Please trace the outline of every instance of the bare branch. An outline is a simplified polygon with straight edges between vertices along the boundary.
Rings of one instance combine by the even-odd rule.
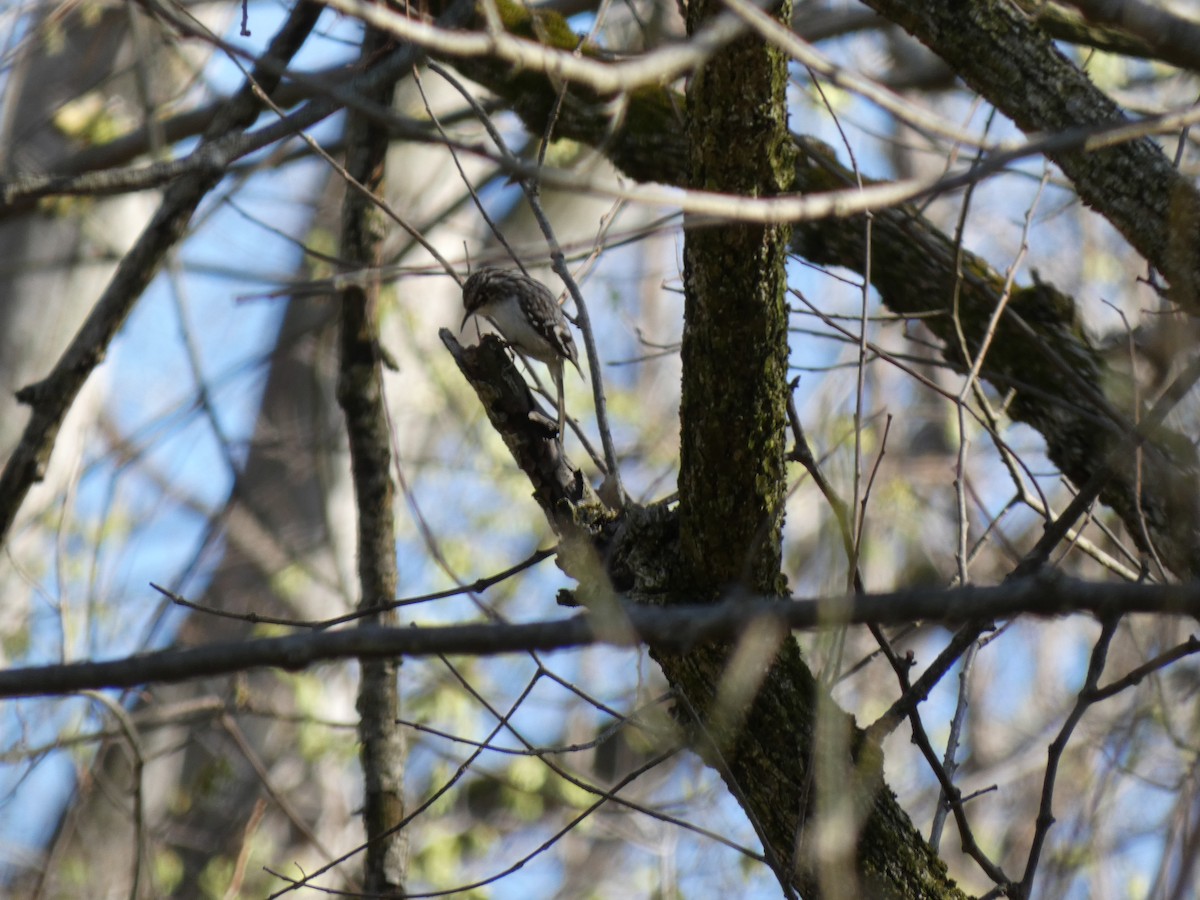
[[[1200,585],[1100,584],[1062,577],[1040,577],[989,587],[968,587],[945,591],[907,590],[881,594],[790,601],[738,599],[716,605],[653,608],[634,605],[624,608],[625,628],[616,629],[587,615],[523,624],[482,624],[427,628],[362,628],[226,643],[136,655],[112,661],[11,669],[0,672],[0,697],[31,696],[223,675],[262,665],[296,671],[319,662],[356,656],[367,658],[418,657],[441,654],[491,655],[532,650],[553,650],[597,644],[625,646],[641,641],[678,654],[709,642],[731,640],[756,621],[776,621],[790,629],[807,630],[831,627],[830,609],[838,611],[834,625],[874,623],[887,626],[918,620],[953,625],[1024,615],[1046,617],[1085,613],[1103,619],[1116,615],[1147,613],[1200,617]],[[928,689],[918,679],[917,699]]]

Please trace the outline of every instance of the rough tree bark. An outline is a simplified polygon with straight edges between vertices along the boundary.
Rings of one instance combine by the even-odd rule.
[[[940,56],[965,81],[1027,133],[1050,136],[1131,121],[1123,109],[1088,79],[1015,4],[939,0],[919,3],[906,0],[867,0],[867,5],[905,29]],[[1200,284],[1200,237],[1196,237],[1200,214],[1200,192],[1148,136],[1109,146],[1072,143],[1050,147],[1046,154],[1068,176],[1082,201],[1105,216],[1168,282],[1171,298],[1188,309],[1197,310],[1197,288]]]
[[[341,292],[341,347],[338,398],[346,417],[356,502],[358,529],[359,612],[369,613],[396,597],[398,579],[388,418],[383,399],[382,366],[378,329],[379,282],[377,276]],[[366,836],[364,888],[371,894],[402,895],[407,853],[407,834],[397,827],[404,817],[403,779],[405,742],[399,721],[398,660],[360,660],[361,678],[358,700],[360,755],[364,778],[363,818]],[[382,197],[389,136],[385,128],[359,112],[351,110],[347,126],[347,173],[362,189],[348,184],[343,205],[341,261],[351,270],[378,273],[385,223],[373,197]],[[368,27],[362,42],[361,58],[366,64],[384,52],[390,42],[386,35]],[[391,105],[395,85],[389,82],[373,91],[369,99],[386,107]],[[363,616],[360,624],[396,624],[394,610]]]

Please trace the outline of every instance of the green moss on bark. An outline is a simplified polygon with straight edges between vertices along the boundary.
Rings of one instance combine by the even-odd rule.
[[[790,229],[786,226],[728,225],[713,228],[690,222],[684,252],[686,292],[681,413],[682,441],[680,480],[682,552],[697,589],[710,596],[735,583],[768,592],[781,592],[780,553],[783,510],[787,367],[786,255]],[[786,118],[787,60],[755,35],[734,42],[712,57],[693,78],[688,92],[689,183],[707,190],[750,196],[771,196],[787,190],[796,170]],[[687,25],[692,32],[724,6],[718,2],[692,2]],[[785,18],[790,4],[776,12]]]

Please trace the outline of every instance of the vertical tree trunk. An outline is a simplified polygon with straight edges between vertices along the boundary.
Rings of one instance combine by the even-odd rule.
[[[398,580],[393,518],[393,483],[390,475],[391,457],[387,412],[383,403],[378,324],[379,282],[372,276],[341,294],[341,353],[338,395],[346,417],[358,516],[359,611],[367,612],[395,599]],[[364,886],[368,894],[402,893],[406,855],[406,834],[395,829],[404,814],[403,791],[404,737],[399,725],[398,660],[363,660],[358,701],[360,753],[364,777],[363,817],[367,841]],[[374,273],[379,263],[380,247],[384,232],[382,215],[372,199],[353,186],[347,186],[342,219],[342,259],[347,265]],[[351,110],[347,130],[347,171],[373,196],[381,197],[389,135],[384,127]],[[361,59],[367,64],[389,45],[387,35],[368,27],[363,40]],[[387,84],[368,99],[390,107],[395,86]],[[394,611],[363,616],[361,624],[395,623]]]
[[[812,676],[791,636],[776,629],[750,629],[736,645],[697,648],[681,656],[652,651],[677,695],[676,713],[691,733],[694,747],[720,774],[751,820],[781,886],[806,898],[867,896],[899,898],[960,896],[940,861],[913,827],[882,780],[882,758]],[[727,225],[706,228],[693,225],[687,232],[684,260],[686,293],[681,414],[680,529],[681,568],[676,596],[692,602],[738,591],[774,595],[786,591],[781,566],[788,356],[785,265],[790,229],[783,226]],[[748,196],[766,196],[787,190],[796,167],[786,121],[787,64],[783,55],[752,35],[716,53],[694,77],[688,93],[689,185]],[[688,29],[692,33],[723,5],[716,1],[689,4]],[[791,5],[786,3],[774,13],[786,20]]]
[[[682,434],[680,485],[681,536],[684,561],[704,591],[739,584],[766,593],[781,592],[780,555],[785,484],[784,459],[788,361],[785,265],[790,228],[782,225],[725,225],[689,228],[685,246],[685,325],[683,337]],[[741,39],[715,55],[693,78],[688,93],[688,132],[690,143],[690,184],[696,188],[754,196],[774,195],[788,188],[795,169],[787,127],[787,58],[755,36]],[[725,6],[715,0],[688,4],[688,31],[692,34]],[[777,12],[786,21],[790,2]]]

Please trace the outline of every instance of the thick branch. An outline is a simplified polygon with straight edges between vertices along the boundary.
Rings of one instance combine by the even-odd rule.
[[[1100,620],[1135,613],[1200,617],[1200,584],[1159,585],[1126,583],[1094,583],[1068,578],[1048,577],[1009,582],[995,586],[936,591],[916,589],[880,594],[794,600],[746,599],[718,604],[655,607],[632,603],[624,605],[627,627],[617,630],[588,616],[519,624],[486,623],[438,627],[387,628],[378,626],[224,642],[136,655],[114,660],[0,670],[0,698],[55,695],[81,690],[129,687],[224,675],[264,666],[296,671],[323,661],[350,658],[424,657],[448,654],[479,656],[561,649],[598,644],[626,646],[642,641],[668,652],[686,653],[714,641],[734,641],[756,622],[771,622],[793,630],[823,629],[849,624],[900,625],[918,620],[947,626],[1027,615],[1046,617],[1084,613]]]
[[[1044,282],[1013,290],[981,375],[1002,392],[1015,392],[1007,411],[1011,419],[1031,425],[1044,436],[1051,461],[1078,486],[1089,482],[1106,464],[1110,452],[1132,436],[1132,414],[1110,398],[1129,377],[1115,373],[1085,337],[1074,300]],[[960,369],[968,364],[959,351],[957,327],[961,327],[970,354],[978,353],[987,324],[1003,293],[1003,278],[979,257],[963,252],[961,281],[955,277],[955,243],[909,207],[880,210],[873,216],[871,276],[889,310],[902,315],[921,315],[923,324],[943,341],[945,357]],[[1182,576],[1200,575],[1200,514],[1196,502],[1200,473],[1194,448],[1187,439],[1165,427],[1156,429],[1144,446],[1142,458],[1131,452],[1109,471],[1099,498],[1116,511],[1135,540],[1143,544],[1143,522],[1156,551],[1170,569]],[[794,249],[814,262],[862,271],[866,249],[862,235],[847,227],[859,219],[797,225]],[[809,164],[826,171],[827,184],[843,185],[851,175],[816,142],[802,141]],[[957,323],[949,313],[957,279],[959,283]]]
[[[1028,14],[1053,38],[1115,53],[1155,60],[1200,72],[1200,23],[1139,0],[1067,0],[1061,3],[1030,0],[1017,0],[1017,4]]]
[[[450,331],[442,328],[439,336],[476,392],[495,430],[501,435],[514,459],[533,485],[535,498],[558,533],[567,535],[580,519],[581,511],[590,510],[589,515],[603,515],[603,507],[584,475],[563,452],[561,442],[555,438],[556,422],[538,404],[502,342],[492,335],[485,335],[476,347],[462,347]]]
[[[1055,48],[1050,39],[1012,4],[956,0],[866,0],[868,5],[908,31],[951,65],[954,72],[1026,132],[1052,134],[1080,126],[1109,124],[1126,119],[1124,111]],[[1151,139],[1145,138],[1090,152],[1073,148],[1048,153],[1073,183],[1082,201],[1107,218],[1170,284],[1172,298],[1186,308],[1200,310],[1200,193]]]

